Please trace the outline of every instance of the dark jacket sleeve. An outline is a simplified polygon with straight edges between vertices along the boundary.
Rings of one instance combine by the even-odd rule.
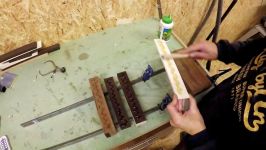
[[[242,42],[229,43],[227,40],[221,40],[217,43],[216,43],[218,50],[218,59],[226,63],[235,63],[238,65],[242,66],[249,62],[252,58],[262,52],[265,47],[266,49],[266,39],[265,37],[263,38],[256,39],[254,40],[250,40]]]
[[[206,129],[192,136],[190,135],[186,135],[183,140],[184,140],[185,146],[186,144],[186,149],[189,150],[216,150],[216,144],[215,140],[210,138]]]

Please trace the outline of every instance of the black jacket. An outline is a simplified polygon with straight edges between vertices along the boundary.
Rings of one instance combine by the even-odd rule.
[[[207,129],[193,136],[188,135],[184,137],[183,141],[188,149],[195,150],[204,150],[219,149],[223,150],[232,149],[238,149],[240,150],[249,149],[253,150],[266,149],[266,69],[266,38],[262,38],[251,41],[231,43],[225,40],[221,40],[217,43],[218,51],[218,59],[226,63],[235,63],[242,66],[240,70],[232,76],[221,83],[217,87],[204,97],[202,101],[198,105],[205,122]]]

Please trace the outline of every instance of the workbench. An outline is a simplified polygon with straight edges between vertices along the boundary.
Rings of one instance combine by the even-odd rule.
[[[158,38],[159,21],[155,19],[148,19],[130,24],[120,25],[114,28],[110,28],[98,33],[94,33],[76,40],[61,42],[61,49],[48,55],[38,57],[33,60],[10,69],[8,71],[17,75],[11,87],[4,93],[0,93],[0,110],[1,120],[0,135],[7,135],[14,150],[51,149],[61,148],[65,150],[102,150],[109,149],[139,136],[169,121],[169,117],[167,112],[153,109],[161,102],[164,97],[171,89],[166,73],[164,72],[157,75],[145,82],[140,82],[133,85],[136,94],[144,111],[153,110],[146,113],[147,123],[136,127],[133,121],[131,127],[123,130],[119,130],[117,134],[107,139],[101,132],[102,127],[97,112],[94,101],[87,102],[75,108],[47,119],[25,127],[20,126],[22,123],[65,107],[83,100],[85,101],[92,96],[88,81],[89,77],[100,76],[103,86],[104,84],[103,79],[109,77],[114,77],[118,86],[117,73],[126,71],[131,81],[142,76],[147,65],[151,65],[154,70],[162,69],[163,67],[153,40]],[[66,68],[66,73],[56,73],[52,79],[50,74],[46,76],[40,76],[39,71],[46,72],[52,69],[51,64],[43,63],[48,60],[53,60],[58,66]],[[172,37],[167,44],[171,50],[182,48],[181,44]],[[128,106],[121,90],[119,90],[129,116],[131,116]]]

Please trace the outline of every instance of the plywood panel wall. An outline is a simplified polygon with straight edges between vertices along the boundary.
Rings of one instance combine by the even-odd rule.
[[[0,54],[5,53],[15,48],[26,44],[32,41],[42,40],[46,46],[58,42],[63,42],[67,40],[75,39],[88,34],[99,31],[106,28],[115,26],[116,24],[125,23],[158,16],[156,5],[156,0],[2,0],[0,3]],[[174,30],[186,43],[188,42],[207,9],[211,0],[161,0],[164,14],[171,14],[174,18],[175,23]],[[266,15],[265,0],[240,0],[221,26],[220,37],[234,40],[244,33],[247,29],[255,24],[263,14]],[[214,24],[215,18],[215,11],[203,29],[197,40],[206,38]],[[226,8],[232,0],[224,0],[224,8]]]
[[[47,45],[58,42],[62,42],[66,40],[75,39],[93,32],[96,32],[106,28],[114,26],[118,23],[124,23],[151,17],[156,10],[154,4],[149,0],[1,0],[0,5],[0,54],[8,51],[14,48],[28,43],[32,41],[41,40]]]

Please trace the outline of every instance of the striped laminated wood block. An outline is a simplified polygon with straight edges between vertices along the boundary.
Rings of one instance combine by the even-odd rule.
[[[124,129],[130,127],[130,122],[125,110],[123,106],[122,100],[118,90],[117,88],[114,80],[113,77],[109,77],[109,78],[104,79],[105,84],[108,94],[109,99],[112,105],[112,107],[115,113],[115,115],[117,119],[119,125],[121,129]]]
[[[103,92],[100,81],[99,77],[92,77],[94,78],[90,78],[89,81],[91,88],[92,92],[95,102],[99,117],[100,117],[101,122],[103,129],[103,131],[106,137],[109,137],[113,135],[117,132],[114,124],[109,110]]]
[[[130,108],[131,112],[136,123],[136,125],[139,125],[147,121],[146,120],[146,119],[142,109],[138,100],[135,93],[130,81],[126,72],[122,72],[117,74],[118,78],[119,81],[122,88],[128,104]]]

